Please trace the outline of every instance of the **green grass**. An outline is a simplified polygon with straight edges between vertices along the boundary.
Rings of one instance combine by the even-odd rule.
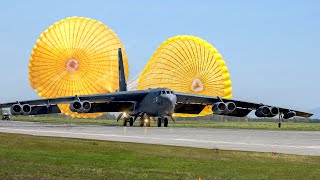
[[[320,157],[290,155],[280,154],[214,150],[155,145],[88,140],[32,136],[0,133],[0,179],[196,179],[200,177],[203,179],[318,179],[320,176]]]
[[[169,122],[169,126],[178,127],[182,127],[205,128],[223,128],[246,129],[255,129],[278,130],[293,130],[314,131],[320,131],[320,123],[308,123],[286,122],[283,123],[281,129],[278,128],[277,122],[219,122],[208,120],[185,120],[181,121],[177,120],[175,124],[173,122]],[[114,120],[90,119],[63,118],[49,117],[30,117],[21,116],[17,117],[12,117],[12,120],[17,121],[21,121],[42,122],[46,123],[65,124],[70,124],[91,125],[100,125],[117,126],[121,126],[121,121],[117,122]],[[156,126],[156,122],[151,122],[151,126]],[[138,126],[138,122],[136,122],[134,126]]]

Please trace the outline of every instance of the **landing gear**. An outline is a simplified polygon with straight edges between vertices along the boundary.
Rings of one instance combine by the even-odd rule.
[[[142,114],[137,114],[137,115],[133,117],[127,114],[123,113],[122,114],[121,113],[117,119],[118,122],[121,119],[123,119],[122,124],[125,128],[128,124],[132,127],[137,118],[140,117],[139,120],[139,126],[142,127],[150,127],[151,125],[151,121],[154,120],[158,127],[161,127],[163,123],[163,127],[168,127],[168,122],[170,117],[174,120],[171,116],[159,117],[157,119],[153,119],[155,118],[144,113]]]
[[[150,117],[149,117],[145,115],[141,117],[140,120],[140,127],[147,126],[145,127],[150,127],[150,122],[151,124],[150,119],[151,121]]]
[[[132,128],[134,121],[133,117],[130,117],[129,122],[129,124]]]
[[[128,125],[133,126],[134,121],[133,117],[127,117],[123,119],[123,126],[127,126],[128,121],[129,123],[130,124]]]
[[[159,117],[157,121],[157,126],[160,127],[161,127],[162,121],[163,120]]]
[[[145,123],[147,127],[150,127],[150,123],[151,125],[150,120],[149,118],[147,122],[145,122]]]
[[[123,126],[127,126],[128,118],[124,118],[123,121]]]
[[[279,116],[278,127],[281,128],[281,124],[283,121],[283,117],[282,113],[279,113]]]
[[[168,118],[161,118],[159,117],[157,121],[157,126],[160,127],[162,126],[162,121],[164,125],[164,127],[168,127]]]
[[[164,123],[164,127],[168,127],[168,118],[165,118],[163,119]]]
[[[140,127],[142,127],[144,126],[144,122],[142,118],[140,120],[140,125],[139,123]]]

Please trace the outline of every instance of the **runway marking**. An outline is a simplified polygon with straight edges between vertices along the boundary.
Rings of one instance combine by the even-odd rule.
[[[10,131],[13,133],[15,133],[11,131],[16,131],[16,133],[19,133],[19,131],[24,132],[48,133],[62,134],[76,135],[97,136],[107,137],[126,138],[131,138],[131,139],[135,138],[140,139],[161,140],[183,141],[188,142],[202,143],[223,144],[233,144],[247,146],[255,146],[274,147],[290,148],[303,149],[319,149],[320,151],[320,146],[301,146],[287,145],[267,144],[247,143],[241,142],[237,142],[217,141],[202,140],[194,139],[174,138],[168,138],[154,137],[134,136],[121,135],[109,134],[103,134],[85,133],[67,132],[61,131],[57,131],[37,130],[15,129],[11,128],[0,128],[0,130]],[[74,138],[79,138],[77,137],[71,137]]]

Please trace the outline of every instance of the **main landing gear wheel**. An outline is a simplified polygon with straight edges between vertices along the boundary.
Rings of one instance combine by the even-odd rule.
[[[164,127],[168,127],[168,118],[164,118]]]
[[[128,119],[126,118],[124,118],[123,121],[123,126],[127,126]]]
[[[160,119],[159,117],[157,121],[157,126],[160,127],[161,127],[162,121],[161,117]]]
[[[150,123],[151,125],[150,120],[149,118],[147,122],[145,122],[146,127],[150,127]]]
[[[133,126],[134,122],[134,120],[132,116],[129,120],[129,123],[131,127]]]
[[[143,127],[144,126],[144,122],[142,118],[140,120],[140,127]]]

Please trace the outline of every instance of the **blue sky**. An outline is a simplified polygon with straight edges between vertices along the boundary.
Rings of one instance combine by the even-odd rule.
[[[234,98],[239,99],[307,110],[320,106],[320,85],[319,81],[320,57],[320,1],[201,1],[176,0],[152,1],[63,1],[57,0],[53,1],[0,1],[0,8],[1,24],[0,29],[0,65],[2,78],[0,88],[0,102],[37,98],[38,96],[29,85],[28,74],[28,66],[30,54],[35,43],[41,33],[55,22],[70,16],[80,16],[92,18],[100,21],[111,28],[119,37],[125,46],[129,61],[131,78],[138,74],[149,60],[156,49],[164,40],[175,35],[184,34],[199,36],[214,45],[222,55],[226,62],[232,78]]]

